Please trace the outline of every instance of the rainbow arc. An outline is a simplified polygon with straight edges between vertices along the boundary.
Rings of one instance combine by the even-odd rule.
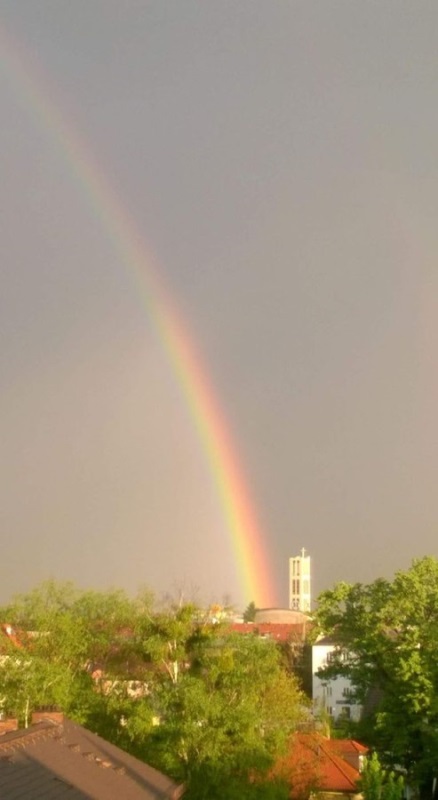
[[[260,606],[272,605],[276,595],[265,541],[258,523],[254,504],[250,497],[235,445],[231,438],[226,420],[199,353],[173,298],[166,288],[134,222],[106,177],[89,147],[53,99],[55,94],[39,63],[31,62],[28,52],[4,30],[0,28],[0,47],[3,68],[17,97],[31,115],[32,120],[43,129],[67,164],[72,177],[80,186],[92,212],[100,221],[103,232],[111,241],[123,267],[134,281],[144,307],[160,340],[170,366],[185,398],[221,503],[225,527],[231,543],[245,596]]]

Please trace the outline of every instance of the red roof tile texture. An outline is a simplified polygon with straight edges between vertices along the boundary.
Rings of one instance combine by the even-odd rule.
[[[238,622],[231,624],[230,629],[234,632],[244,634],[252,634],[272,639],[278,641],[304,641],[305,636],[309,629],[309,626],[302,623],[292,624],[294,623],[243,623]]]
[[[291,784],[291,797],[295,800],[307,800],[311,793],[316,791],[341,793],[349,795],[353,795],[358,793],[357,783],[360,776],[359,769],[341,755],[354,753],[358,756],[366,753],[364,746],[351,740],[330,740],[317,733],[304,734],[299,732],[292,738],[288,755],[279,762],[275,771],[285,776]]]

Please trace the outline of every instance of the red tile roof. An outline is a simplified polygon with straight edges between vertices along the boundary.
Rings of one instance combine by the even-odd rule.
[[[359,770],[341,756],[341,753],[356,752],[364,753],[367,749],[352,740],[330,740],[317,733],[306,734],[298,733],[292,738],[288,755],[281,760],[275,770],[287,777],[291,786],[291,797],[296,800],[307,799],[312,791],[337,792],[350,795],[358,793],[357,784],[360,775]]]
[[[231,624],[230,628],[233,632],[245,634],[252,634],[272,639],[278,641],[289,641],[298,640],[303,641],[308,630],[309,626],[304,623],[244,623],[239,622]]]
[[[348,753],[356,753],[362,755],[366,755],[368,752],[368,748],[364,745],[352,739],[327,739],[328,746],[331,751],[341,755],[344,755]]]

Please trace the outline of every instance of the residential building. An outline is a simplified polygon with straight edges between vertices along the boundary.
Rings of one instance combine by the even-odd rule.
[[[342,718],[350,718],[356,721],[361,717],[362,706],[355,702],[352,684],[350,680],[343,676],[328,679],[319,677],[317,672],[329,664],[337,649],[335,644],[330,637],[321,636],[312,646],[312,693],[313,705],[315,714],[326,715],[336,721]]]

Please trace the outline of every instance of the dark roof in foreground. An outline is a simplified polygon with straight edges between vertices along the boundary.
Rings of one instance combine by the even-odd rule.
[[[67,719],[57,723],[47,719],[27,728],[0,736],[0,798],[10,800],[175,800],[182,796],[182,786],[178,787],[171,779],[79,725]]]

